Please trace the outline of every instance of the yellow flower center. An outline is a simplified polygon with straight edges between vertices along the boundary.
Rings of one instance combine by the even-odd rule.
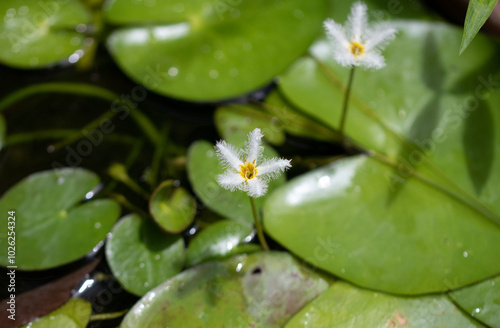
[[[245,160],[245,164],[241,165],[240,164],[240,168],[239,172],[241,176],[242,177],[246,180],[245,181],[253,179],[257,174],[258,172],[257,168],[255,166],[255,160],[252,162],[246,162],[246,158]]]
[[[351,41],[348,47],[349,51],[356,57],[358,57],[364,54],[365,50],[365,49],[364,45],[360,43],[355,41]]]

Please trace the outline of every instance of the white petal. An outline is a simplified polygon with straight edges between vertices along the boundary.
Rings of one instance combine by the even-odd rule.
[[[267,160],[263,163],[257,167],[257,172],[258,170],[257,176],[263,179],[268,180],[275,178],[281,173],[287,169],[291,167],[290,160],[278,158],[272,158],[274,159]]]
[[[390,41],[394,39],[397,32],[395,28],[385,25],[381,25],[368,31],[365,46],[365,51],[369,52],[369,51],[373,49],[377,49],[382,50]]]
[[[226,141],[222,140],[216,143],[215,147],[217,155],[221,163],[225,166],[231,167],[236,170],[239,170],[239,166],[245,164],[241,160],[240,152],[233,146],[229,144]]]
[[[217,177],[217,181],[223,188],[228,189],[232,191],[234,191],[237,189],[242,189],[245,181],[241,175],[237,173],[231,172],[225,172],[227,173],[221,174]]]
[[[248,179],[244,185],[245,187],[245,191],[250,197],[257,198],[263,196],[267,191],[268,186],[267,185],[266,181],[257,177],[256,178],[249,180]]]
[[[344,28],[339,24],[335,23],[336,22],[332,19],[326,19],[323,24],[325,29],[326,29],[328,38],[334,43],[335,48],[347,48],[349,44],[349,42],[346,36]]]
[[[348,22],[346,23],[346,27],[348,31],[353,34],[346,36],[353,41],[361,42],[367,26],[367,5],[361,2],[357,2],[352,5],[350,14],[348,18]]]
[[[260,157],[263,151],[263,147],[261,145],[261,140],[263,136],[260,129],[256,128],[251,132],[249,133],[248,138],[246,145],[247,162],[252,162]]]
[[[371,69],[380,69],[384,67],[385,65],[385,60],[383,56],[379,53],[376,51],[372,50],[371,52],[368,52],[364,54],[358,58],[359,62],[359,66],[362,66]]]
[[[359,64],[357,58],[346,48],[339,48],[334,50],[333,56],[335,60],[336,61],[342,66],[347,67],[354,66],[358,66]]]

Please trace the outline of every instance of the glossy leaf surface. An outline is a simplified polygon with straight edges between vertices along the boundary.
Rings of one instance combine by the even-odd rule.
[[[319,276],[302,266],[287,253],[267,252],[248,255],[241,255],[223,262],[208,262],[188,270],[169,280],[148,293],[132,308],[122,323],[122,328],[141,327],[181,327],[185,328],[198,327],[271,327],[275,328],[282,327],[294,313],[306,303],[328,288],[328,283]]]
[[[462,308],[468,313],[475,318],[494,328],[500,327],[500,276],[497,276],[478,283],[449,293],[450,297]]]
[[[150,219],[144,219],[135,214],[122,218],[114,228],[106,246],[106,256],[112,271],[124,288],[130,292],[141,296],[167,279],[174,276],[182,270],[185,258],[184,241],[180,236],[167,234],[162,231]]]
[[[5,193],[0,200],[0,210],[4,213],[15,211],[15,245],[19,248],[16,253],[15,264],[19,269],[28,270],[38,270],[50,268],[71,262],[85,255],[104,239],[118,217],[120,212],[118,204],[114,201],[106,199],[101,199],[78,204],[82,200],[93,196],[93,190],[99,182],[99,178],[93,173],[84,169],[74,168],[68,168],[57,170],[45,171],[32,174],[18,183]],[[8,243],[7,234],[12,231],[5,225],[0,228],[0,245],[7,250]],[[0,263],[5,266],[9,265],[7,257],[2,257]]]
[[[187,228],[192,222],[196,213],[196,203],[195,201],[188,191],[181,187],[176,187],[173,180],[167,180],[160,184],[156,189],[151,197],[149,205],[150,213],[161,228],[162,227],[166,232],[175,233],[180,232]]]
[[[393,168],[374,159],[360,155],[314,170],[290,181],[283,187],[277,190],[267,199],[264,209],[264,229],[276,240],[292,252],[314,265],[361,286],[401,294],[417,294],[454,289],[500,272],[500,255],[497,251],[500,239],[500,227],[495,223],[470,206],[414,177],[408,178],[403,184],[394,185],[390,177],[395,173]]]
[[[230,254],[238,250],[237,246],[246,244],[252,238],[253,232],[253,226],[246,222],[224,221],[220,221],[211,225],[196,235],[194,239],[190,243],[186,255],[186,264],[190,267],[208,260],[221,258]],[[255,245],[255,249],[259,250],[259,246]],[[251,251],[246,247],[244,251]]]
[[[134,80],[163,95],[195,101],[220,99],[234,97],[256,89],[270,82],[274,76],[284,70],[298,56],[305,51],[320,30],[327,6],[325,0],[314,0],[310,1],[292,0],[286,2],[258,0],[252,1],[184,0],[173,2],[118,0],[109,2],[106,12],[108,22],[121,26],[111,34],[107,41],[108,48],[122,69]],[[293,34],[293,43],[285,37]]]
[[[284,328],[312,327],[319,328],[327,328],[334,327],[338,328],[359,327],[385,328],[390,327],[424,327],[435,328],[446,327],[469,328],[483,326],[469,318],[458,310],[454,306],[445,296],[399,297],[361,289],[341,281],[335,283],[325,292],[310,303],[295,316],[290,321]]]
[[[0,4],[0,14],[3,18],[0,23],[0,42],[2,46],[0,50],[0,62],[4,64],[19,68],[39,68],[53,65],[64,60],[68,60],[73,63],[79,60],[84,54],[85,49],[93,43],[93,39],[87,38],[82,32],[88,29],[87,24],[91,23],[91,13],[77,0],[68,0],[62,1],[50,0],[46,1],[28,0],[21,1],[11,0],[2,0]]]

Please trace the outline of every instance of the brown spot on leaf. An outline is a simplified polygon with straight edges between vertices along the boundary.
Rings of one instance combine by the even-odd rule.
[[[399,325],[403,327],[406,326],[407,322],[407,319],[400,314],[401,313],[396,313],[395,316],[397,321]]]
[[[393,327],[397,326],[396,325],[390,318],[387,323],[387,326],[392,328]]]

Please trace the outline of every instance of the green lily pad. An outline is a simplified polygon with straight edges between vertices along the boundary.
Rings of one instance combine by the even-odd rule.
[[[500,276],[493,277],[495,278],[488,279],[474,285],[465,287],[461,289],[450,292],[449,294],[454,301],[469,314],[478,320],[493,328],[500,328]]]
[[[261,87],[272,80],[274,76],[282,71],[307,49],[320,30],[327,7],[327,2],[323,0],[302,1],[298,0],[271,2],[263,0],[246,1],[192,0],[180,0],[175,2],[116,0],[109,3],[105,10],[107,22],[120,25],[107,39],[108,48],[120,67],[133,79],[160,94],[190,100],[213,100],[238,96]],[[293,34],[293,41],[288,37]]]
[[[292,180],[274,192],[266,201],[264,208],[264,226],[267,233],[292,252],[314,265],[361,286],[399,294],[418,294],[455,289],[496,274],[500,271],[500,227],[468,204],[414,177],[408,179],[398,188],[394,188],[388,176],[394,173],[393,168],[372,158],[360,155],[319,168]]]
[[[19,68],[39,68],[52,65],[66,59],[71,63],[78,61],[84,54],[85,50],[91,45],[83,32],[87,29],[87,24],[91,23],[91,13],[77,0],[67,0],[63,1],[49,0],[45,1],[29,0],[20,1],[12,0],[2,0],[0,4],[0,13],[3,18],[0,24],[0,43],[4,46],[0,47],[0,63]]]
[[[273,116],[265,112],[259,110],[250,105],[242,105],[233,104],[220,107],[215,111],[214,117],[216,128],[223,139],[227,139],[236,134],[240,134],[243,138],[256,128],[260,128],[265,136],[265,139],[270,143],[276,145],[282,145],[285,141],[285,134],[283,128],[277,125],[277,119],[273,119]]]
[[[221,187],[217,182],[217,176],[225,171],[222,166],[218,161],[214,147],[214,145],[206,141],[197,141],[190,146],[188,153],[188,157],[187,168],[188,176],[195,193],[207,207],[224,217],[238,221],[242,221],[253,222],[253,216],[249,197],[246,193],[239,191],[232,192]],[[255,199],[256,207],[260,209],[266,197],[277,187],[285,182],[285,176],[282,175],[269,183],[267,195]],[[230,143],[236,145],[243,145],[247,136],[233,135],[234,139],[226,140]],[[264,158],[270,158],[278,156],[276,152],[268,146],[266,146],[263,155]]]
[[[243,249],[236,248],[250,241],[253,231],[253,226],[247,222],[221,221],[211,225],[199,233],[189,244],[186,255],[186,265],[190,267],[205,261],[225,257],[231,254],[236,254],[235,251],[252,250],[247,247]],[[254,250],[261,248],[257,245],[249,244],[255,246]]]
[[[208,262],[188,270],[167,281],[144,296],[129,312],[122,323],[122,328],[137,327],[181,327],[185,328],[196,327],[257,327],[268,328],[281,327],[306,303],[328,288],[328,283],[317,274],[302,266],[287,253],[269,252],[241,255],[222,262]]]
[[[483,326],[460,312],[445,296],[399,297],[361,289],[344,282],[339,281],[335,283],[325,292],[306,306],[288,322],[285,328],[312,327],[318,328],[367,327],[423,327],[436,328],[445,327],[470,328]]]
[[[415,294],[457,288],[500,273],[500,266],[490,258],[499,256],[491,251],[499,247],[500,195],[497,188],[500,183],[500,136],[493,131],[500,125],[500,114],[494,110],[500,101],[499,81],[493,79],[499,67],[492,60],[499,47],[486,38],[480,36],[466,54],[457,57],[460,30],[441,23],[402,21],[397,24],[398,36],[385,50],[387,67],[378,71],[356,71],[353,96],[347,121],[347,134],[359,148],[371,149],[374,159],[361,157],[313,172],[283,189],[266,207],[264,219],[268,232],[292,251],[314,262],[315,249],[326,243],[332,253],[321,253],[319,266],[360,285],[397,293]],[[331,60],[330,46],[321,40],[310,51],[323,65],[310,58],[302,59],[283,77],[281,87],[286,96],[303,110],[333,128],[337,127],[343,95],[342,90],[349,70],[342,68]],[[296,188],[299,184],[309,193],[301,197]],[[338,246],[339,254],[326,241]]]
[[[45,316],[23,327],[24,328],[57,328],[61,327],[70,328],[85,328],[89,322],[92,310],[91,304],[85,300],[77,298],[70,298],[66,304]]]
[[[112,234],[106,245],[106,257],[114,275],[125,289],[130,292],[141,296],[167,279],[172,277],[181,271],[185,260],[184,240],[178,235],[168,235],[163,232],[150,220],[143,219],[134,213],[121,219],[113,229]]]
[[[36,270],[47,269],[71,262],[85,255],[104,239],[118,217],[121,210],[115,201],[107,199],[101,199],[78,204],[82,200],[93,196],[92,190],[98,185],[99,179],[97,175],[84,169],[76,168],[65,168],[61,169],[39,172],[31,175],[18,183],[5,193],[0,200],[0,209],[1,213],[15,212],[15,228],[9,230],[6,224],[0,228],[0,246],[7,250],[8,244],[7,234],[14,229],[16,250],[15,263],[9,262],[7,256],[0,258],[0,264],[4,266],[17,265],[18,269],[27,270]]]
[[[168,180],[163,182],[159,185],[151,196],[149,205],[150,213],[160,227],[167,232],[176,233],[183,231],[192,223],[196,212],[196,203],[193,197],[184,188],[174,186],[174,180]]]
[[[498,47],[486,37],[478,37],[474,46],[461,56],[458,56],[460,30],[452,26],[442,23],[418,21],[400,21],[392,23],[399,30],[396,39],[389,44],[383,53],[386,59],[387,66],[377,71],[357,69],[355,74],[349,110],[345,127],[347,135],[357,144],[367,149],[371,149],[396,159],[405,146],[405,140],[416,148],[426,146],[427,139],[445,139],[439,132],[456,126],[456,116],[465,116],[469,111],[465,108],[471,102],[473,106],[484,101],[487,97],[478,98],[475,94],[477,87],[482,95],[491,93],[493,88],[498,86],[498,81],[487,82],[491,77],[491,72],[498,71],[498,66],[494,62]],[[350,71],[335,62],[332,55],[332,46],[328,40],[321,39],[311,47],[310,52],[321,64],[309,57],[298,60],[280,80],[280,89],[288,100],[308,114],[334,129],[338,128],[340,119],[344,88]]]

